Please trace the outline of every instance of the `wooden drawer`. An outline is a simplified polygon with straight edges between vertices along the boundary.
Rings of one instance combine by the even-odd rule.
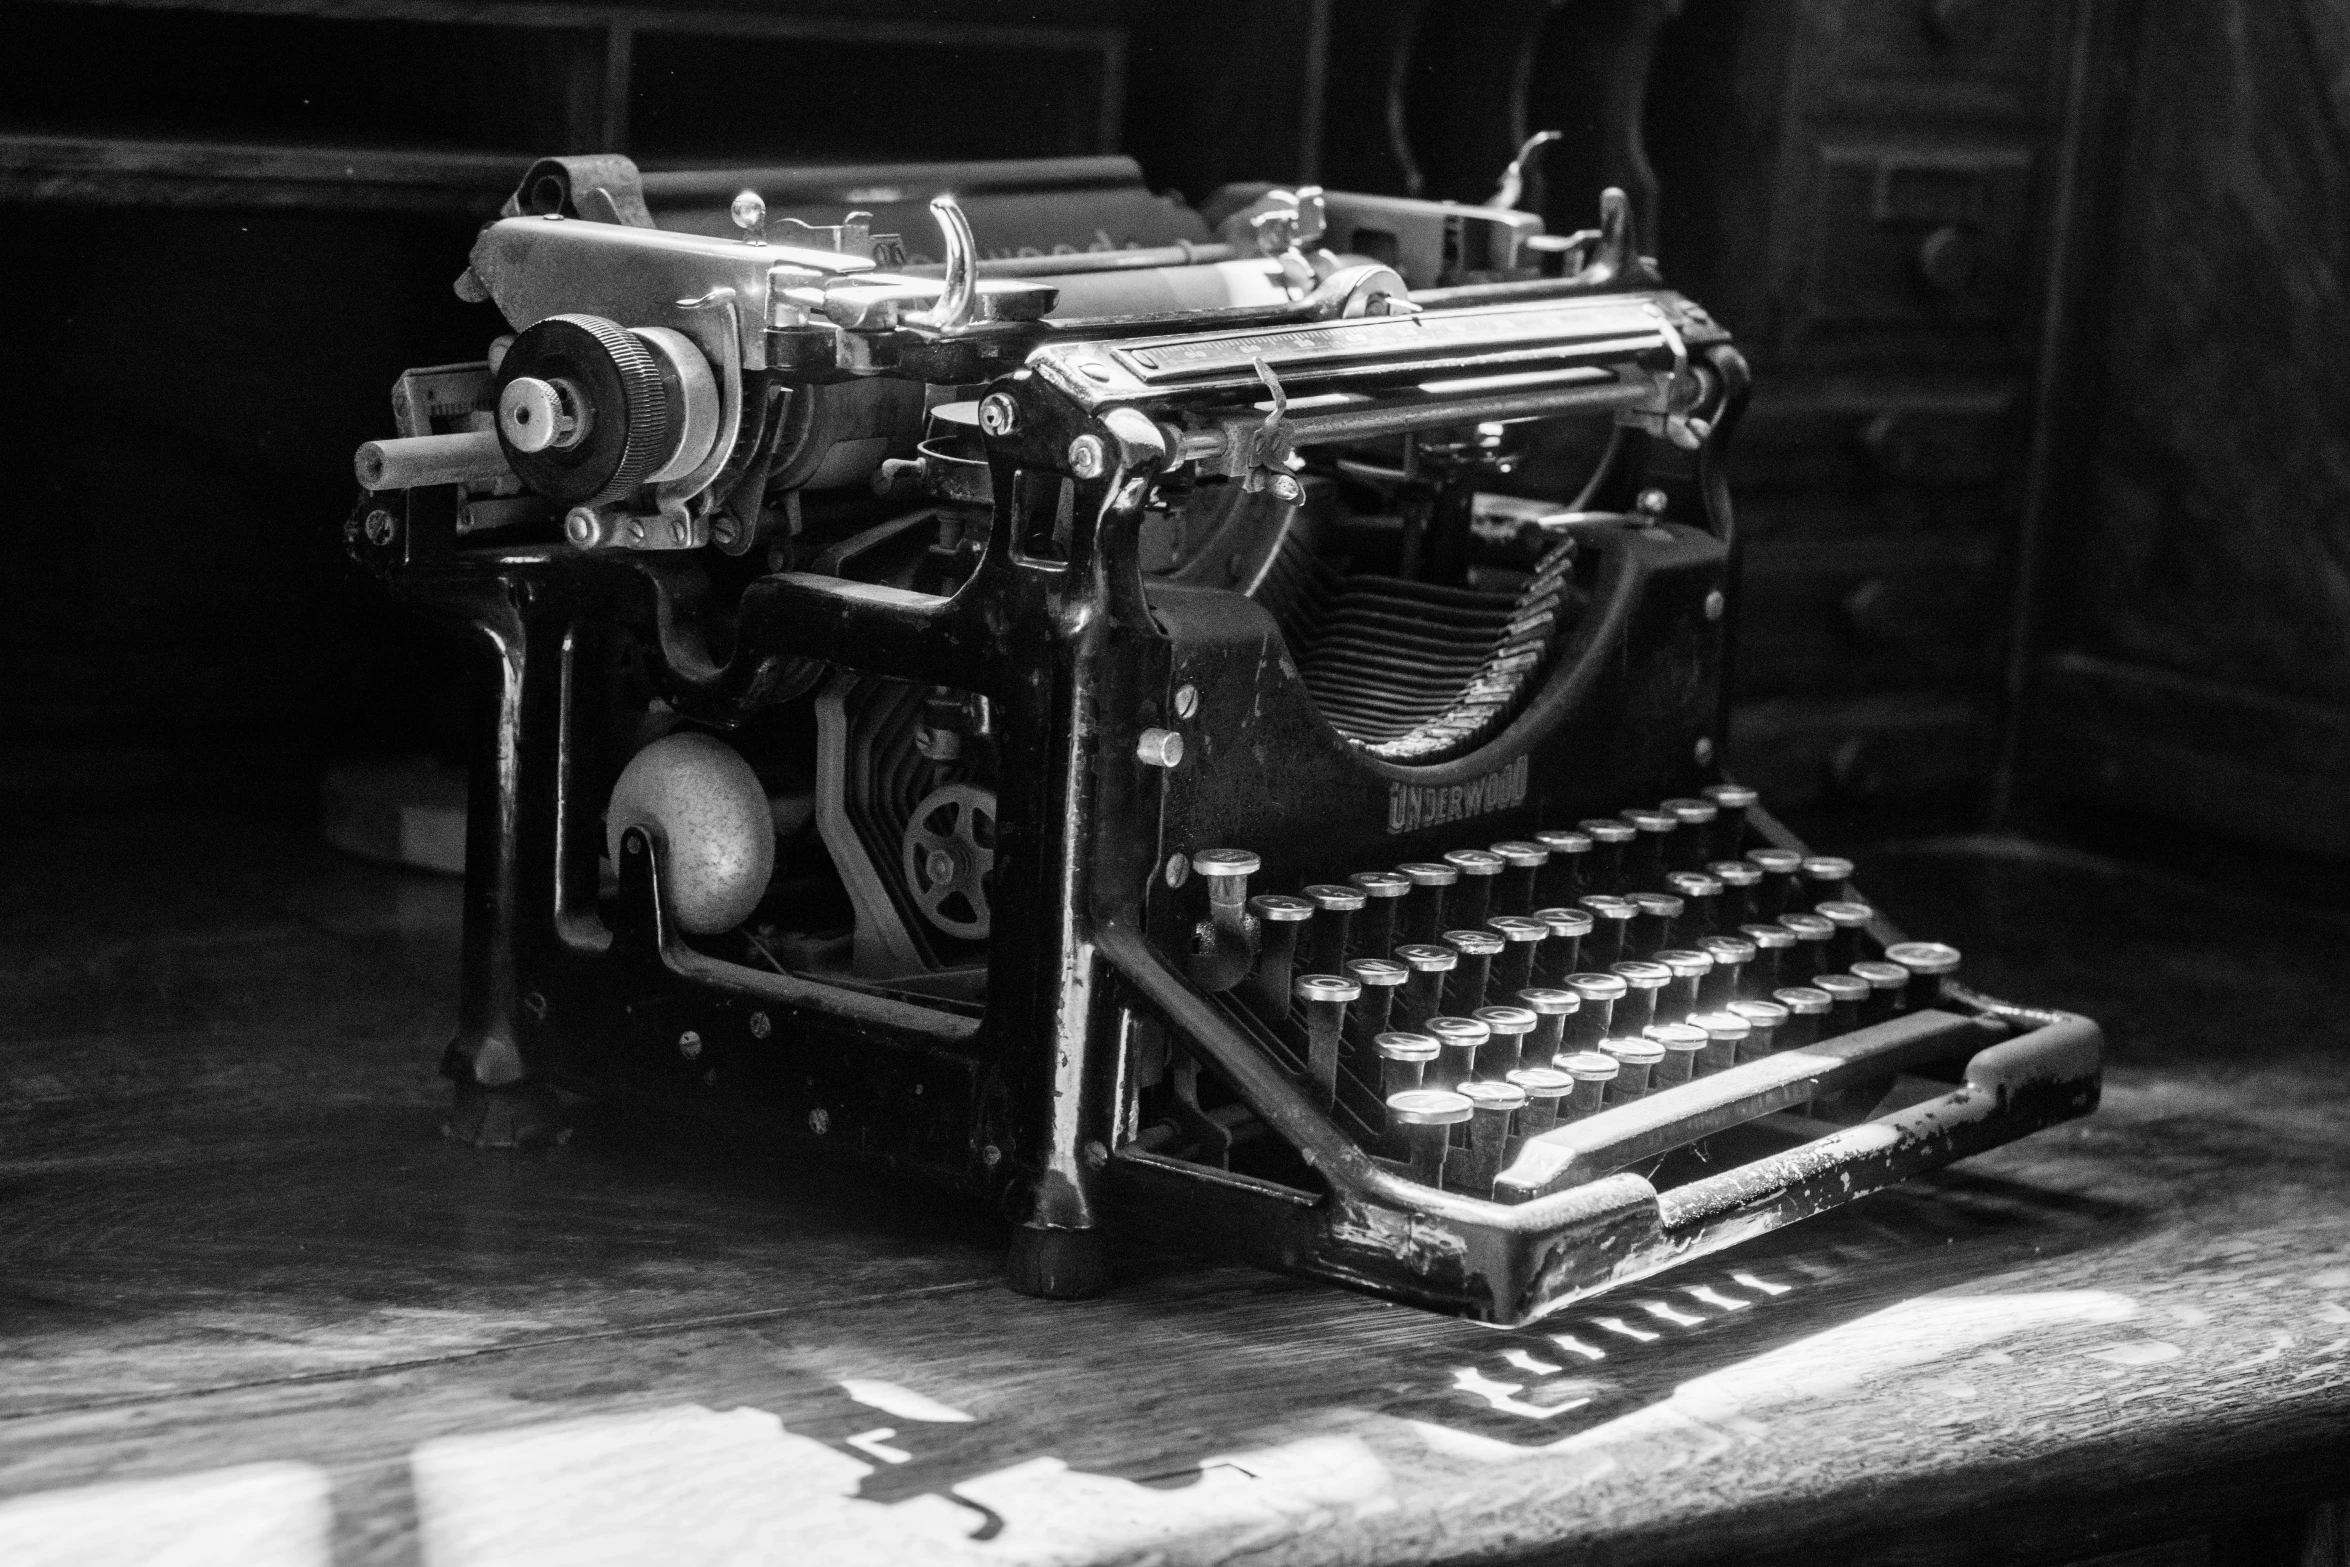
[[[1742,697],[1786,692],[1849,693],[1915,687],[1979,687],[1997,675],[2006,602],[2001,561],[1991,538],[1888,537],[1832,543],[1757,543],[1744,550],[1734,667],[1737,691]]]
[[[1902,383],[1871,378],[1813,382],[1770,376],[1760,385],[1730,447],[1730,475],[1734,496],[1765,486],[1828,486],[1874,488],[1890,485],[1947,488],[1992,485],[2019,474],[2028,433],[2020,382],[1999,380],[1971,383]]]
[[[2041,0],[1845,0],[1822,19],[1827,67],[1822,99],[1838,108],[1902,112],[1933,111],[2032,117],[2051,112],[2059,81],[2059,38],[2070,7]]]
[[[1997,762],[1997,730],[1988,708],[1969,698],[1934,692],[1911,692],[1853,700],[1784,699],[1740,704],[1733,715],[1727,762],[1733,776],[1759,789],[1774,808],[1788,810],[1821,804],[1956,798],[1976,793],[1986,785]]]

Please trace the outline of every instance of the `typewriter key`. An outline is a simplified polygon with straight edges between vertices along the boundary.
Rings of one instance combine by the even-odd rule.
[[[1524,916],[1536,907],[1542,871],[1550,858],[1550,851],[1537,841],[1506,840],[1490,846],[1491,852],[1503,860],[1506,868],[1496,887],[1492,912]]]
[[[1275,1026],[1285,1021],[1291,1008],[1291,982],[1297,959],[1298,936],[1305,922],[1314,917],[1314,905],[1306,899],[1280,894],[1263,894],[1250,897],[1247,906],[1257,925],[1257,955],[1255,971],[1240,993],[1252,1012]]]
[[[1634,808],[1621,813],[1622,819],[1636,830],[1636,840],[1625,849],[1625,872],[1628,883],[1635,892],[1655,889],[1663,884],[1663,877],[1673,866],[1673,844],[1680,825],[1679,819],[1668,811]]]
[[[1344,974],[1360,986],[1362,993],[1350,1011],[1347,1032],[1351,1047],[1347,1053],[1349,1060],[1358,1064],[1357,1075],[1367,1082],[1377,1075],[1369,1069],[1370,1042],[1391,1028],[1393,1005],[1397,991],[1410,977],[1408,966],[1388,958],[1349,958],[1343,967]]]
[[[1627,899],[1635,908],[1635,916],[1626,935],[1627,948],[1632,953],[1645,956],[1674,943],[1678,924],[1686,906],[1681,898],[1664,892],[1639,892]]]
[[[1583,946],[1595,923],[1594,916],[1586,909],[1557,906],[1538,909],[1532,917],[1544,923],[1548,935],[1538,951],[1535,974],[1539,982],[1561,981],[1567,974],[1582,971],[1584,966]]]
[[[1423,1029],[1428,1018],[1443,1010],[1446,976],[1459,964],[1458,954],[1449,947],[1428,943],[1407,943],[1394,949],[1393,956],[1411,972],[1396,998],[1390,1019],[1399,1029]]]
[[[1339,973],[1351,943],[1351,928],[1355,914],[1367,901],[1361,890],[1349,884],[1314,884],[1301,889],[1301,894],[1315,905],[1316,911],[1310,934],[1306,966],[1316,972]]]
[[[1388,1031],[1378,1035],[1373,1044],[1380,1062],[1383,1097],[1422,1087],[1426,1070],[1440,1055],[1440,1046],[1433,1037],[1418,1032]]]
[[[1655,961],[1632,959],[1611,965],[1611,972],[1625,982],[1626,994],[1617,1002],[1612,1027],[1618,1037],[1631,1037],[1658,1020],[1657,1007],[1662,993],[1673,977],[1670,969]]]
[[[1780,924],[1765,922],[1740,925],[1738,933],[1754,943],[1756,954],[1746,977],[1750,993],[1766,996],[1783,982],[1782,963],[1796,943],[1795,935]]]
[[[1668,948],[1654,953],[1651,960],[1666,967],[1672,978],[1657,995],[1656,1022],[1681,1022],[1698,1007],[1702,984],[1714,967],[1711,957],[1703,950]]]
[[[1606,1104],[1610,1106],[1635,1101],[1649,1092],[1653,1072],[1666,1054],[1661,1045],[1643,1037],[1620,1036],[1603,1041],[1598,1049],[1617,1063],[1619,1073],[1607,1086]]]
[[[1800,869],[1803,857],[1796,852],[1774,848],[1761,848],[1748,851],[1744,857],[1762,873],[1763,881],[1757,892],[1757,913],[1765,920],[1776,919],[1787,912],[1804,907],[1811,900],[1799,898]]]
[[[1703,938],[1696,945],[1713,960],[1713,968],[1704,978],[1699,991],[1699,1005],[1709,1009],[1718,1009],[1737,999],[1744,992],[1746,968],[1757,956],[1757,944],[1744,936],[1717,935]]]
[[[1742,852],[1749,810],[1759,802],[1758,791],[1743,785],[1723,783],[1710,786],[1700,792],[1717,806],[1719,812],[1711,835],[1713,855],[1725,859],[1735,858]]]
[[[1675,798],[1662,802],[1660,809],[1675,816],[1679,826],[1671,841],[1673,869],[1695,870],[1715,854],[1713,831],[1720,815],[1719,807],[1709,799]]]
[[[1499,855],[1481,849],[1458,849],[1446,853],[1442,858],[1459,873],[1459,880],[1449,896],[1446,911],[1446,920],[1455,927],[1473,929],[1482,925],[1494,910],[1494,891],[1497,880],[1508,866]]]
[[[1594,925],[1585,941],[1584,961],[1592,964],[1613,963],[1622,959],[1628,951],[1628,933],[1638,911],[1628,900],[1609,894],[1588,894],[1578,900],[1582,908],[1593,916]]]
[[[1620,1064],[1614,1057],[1596,1049],[1570,1053],[1559,1058],[1557,1066],[1574,1080],[1574,1087],[1559,1109],[1559,1119],[1562,1124],[1595,1113],[1603,1107],[1609,1088],[1621,1071]]]
[[[1621,976],[1611,973],[1582,972],[1567,976],[1562,985],[1580,998],[1579,1010],[1570,1015],[1565,1032],[1565,1048],[1573,1053],[1595,1050],[1600,1042],[1614,1033],[1613,1018],[1616,1005],[1627,993],[1628,987]]]
[[[1246,910],[1248,879],[1261,868],[1261,857],[1249,850],[1211,847],[1192,854],[1190,867],[1206,884],[1208,902],[1207,943],[1192,957],[1191,972],[1195,982],[1210,990],[1230,990],[1246,977],[1253,954]]]
[[[1446,926],[1447,891],[1460,879],[1457,870],[1451,865],[1432,862],[1408,862],[1395,868],[1413,884],[1413,892],[1405,901],[1400,920],[1400,932],[1408,941],[1433,942]]]
[[[1868,984],[1848,973],[1834,972],[1815,975],[1809,982],[1811,987],[1827,994],[1832,1004],[1820,1024],[1820,1038],[1830,1039],[1849,1033],[1860,1026],[1861,1010],[1871,992]]]
[[[1352,956],[1386,956],[1399,941],[1397,922],[1403,899],[1413,888],[1409,879],[1393,871],[1356,872],[1348,877],[1348,882],[1362,892],[1366,900],[1364,908],[1355,918]]]
[[[1466,1156],[1457,1167],[1461,1173],[1455,1184],[1461,1189],[1479,1195],[1488,1194],[1496,1176],[1501,1172],[1515,1117],[1528,1101],[1526,1091],[1508,1082],[1496,1080],[1466,1083],[1455,1092],[1469,1100],[1473,1109],[1466,1136]]]
[[[1831,900],[1816,905],[1815,912],[1835,928],[1827,950],[1830,960],[1849,964],[1867,956],[1867,926],[1874,917],[1874,910],[1867,904],[1849,900]]]
[[[1840,856],[1815,855],[1803,858],[1800,863],[1800,875],[1811,899],[1849,900],[1854,897],[1850,884],[1856,868],[1851,860]]]
[[[1565,1030],[1568,1018],[1580,1010],[1581,998],[1574,990],[1546,987],[1529,987],[1515,992],[1512,997],[1514,1003],[1533,1012],[1537,1019],[1534,1031],[1523,1044],[1522,1059],[1530,1065],[1548,1065],[1565,1046]]]
[[[1734,859],[1709,862],[1704,871],[1721,883],[1723,888],[1717,912],[1717,928],[1726,932],[1761,917],[1755,903],[1763,874],[1750,861]]]
[[[1333,975],[1307,974],[1294,981],[1293,993],[1301,1008],[1307,1040],[1307,1077],[1310,1091],[1325,1109],[1334,1103],[1347,1008],[1360,994],[1360,986],[1353,980]]]
[[[1777,1048],[1776,1035],[1781,1026],[1787,1022],[1790,1014],[1786,1007],[1776,1002],[1755,1000],[1732,1001],[1725,1009],[1746,1020],[1749,1026],[1749,1037],[1739,1046],[1738,1061],[1743,1062],[1767,1055]]]
[[[1567,905],[1594,888],[1587,881],[1587,867],[1594,843],[1588,834],[1566,829],[1550,829],[1535,834],[1536,841],[1548,851],[1550,858],[1537,878],[1537,906]]]
[[[1553,1128],[1559,1121],[1562,1106],[1574,1090],[1576,1082],[1572,1074],[1554,1067],[1537,1066],[1523,1068],[1510,1074],[1507,1081],[1525,1093],[1528,1101],[1518,1114],[1517,1132],[1520,1141],[1537,1136]]]
[[[1752,1030],[1748,1021],[1737,1013],[1724,1009],[1693,1014],[1689,1021],[1690,1025],[1699,1029],[1707,1036],[1708,1043],[1699,1067],[1699,1075],[1707,1075],[1727,1069],[1736,1064],[1749,1042]]]
[[[1686,1083],[1698,1074],[1708,1047],[1708,1034],[1704,1028],[1685,1022],[1654,1024],[1642,1032],[1644,1038],[1661,1047],[1663,1054],[1650,1078],[1650,1089],[1655,1091]]]
[[[1796,945],[1782,956],[1780,966],[1783,975],[1792,976],[1828,971],[1834,966],[1831,944],[1837,928],[1829,921],[1812,913],[1790,912],[1778,917],[1776,922],[1794,937]]]
[[[1959,950],[1942,942],[1898,942],[1886,949],[1884,957],[1903,966],[1912,975],[1901,1006],[1904,1011],[1926,1010],[1939,1004],[1943,981],[1956,972],[1961,960]]]
[[[1398,1092],[1387,1099],[1388,1125],[1392,1132],[1399,1134],[1407,1150],[1410,1178],[1429,1187],[1442,1187],[1452,1127],[1468,1122],[1474,1112],[1470,1101],[1459,1094],[1438,1089],[1423,1088]]]
[[[1666,878],[1666,891],[1682,899],[1684,912],[1676,923],[1677,939],[1685,943],[1694,943],[1698,938],[1714,933],[1719,927],[1723,883],[1708,873],[1679,870]]]
[[[1590,818],[1577,823],[1577,827],[1592,843],[1585,869],[1586,894],[1576,901],[1586,901],[1588,894],[1620,894],[1629,889],[1627,849],[1639,835],[1630,824],[1615,818]]]
[[[1861,1019],[1863,1026],[1888,1020],[1900,1012],[1904,993],[1910,978],[1909,971],[1899,963],[1864,959],[1851,964],[1849,972],[1870,986],[1870,994],[1862,1006]]]
[[[1497,914],[1488,919],[1484,928],[1502,938],[1505,947],[1494,963],[1490,987],[1496,994],[1509,995],[1536,982],[1536,959],[1550,933],[1550,927],[1542,920],[1517,915]]]
[[[1482,929],[1453,929],[1443,933],[1439,940],[1458,954],[1460,961],[1447,986],[1447,1006],[1456,1013],[1468,1013],[1483,1005],[1488,988],[1493,961],[1506,945],[1500,936]]]
[[[1474,1017],[1439,1015],[1429,1019],[1422,1031],[1437,1039],[1441,1050],[1438,1060],[1430,1066],[1423,1080],[1427,1085],[1451,1089],[1476,1078],[1479,1054],[1492,1035],[1488,1025]]]
[[[1472,1016],[1490,1030],[1490,1038],[1480,1052],[1477,1071],[1480,1078],[1499,1079],[1527,1064],[1541,1064],[1541,1058],[1528,1059],[1524,1044],[1537,1027],[1538,1015],[1529,1008],[1513,1005],[1487,1005],[1476,1009]]]
[[[1786,1009],[1790,1016],[1780,1025],[1773,1042],[1776,1051],[1805,1048],[1823,1037],[1823,1026],[1832,1008],[1832,999],[1825,991],[1809,986],[1791,986],[1778,989],[1772,993],[1771,1000]]]

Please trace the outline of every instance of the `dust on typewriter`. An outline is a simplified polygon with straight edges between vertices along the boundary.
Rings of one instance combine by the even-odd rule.
[[[472,790],[454,1131],[488,1145],[544,1137],[573,1096],[676,1110],[908,1170],[995,1202],[1011,1222],[1014,1287],[1050,1297],[1103,1289],[1116,1227],[1492,1322],[1516,1323],[2093,1108],[2101,1041],[2087,1020],[1992,1002],[1958,983],[1952,948],[1902,939],[1855,893],[1845,862],[1806,854],[1724,770],[1725,667],[1736,610],[1735,533],[1722,470],[1747,378],[1725,327],[1664,284],[1612,189],[1591,230],[1556,236],[1501,197],[1486,207],[1258,186],[1227,188],[1197,210],[1149,193],[1125,160],[652,174],[597,156],[542,160],[475,244],[458,292],[504,319],[484,362],[409,371],[394,392],[397,435],[362,447],[349,547],[406,601],[471,628],[490,663]]]

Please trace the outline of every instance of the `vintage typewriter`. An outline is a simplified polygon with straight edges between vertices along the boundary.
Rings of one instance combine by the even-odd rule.
[[[934,1178],[996,1202],[1013,1224],[1012,1284],[1048,1297],[1105,1287],[1108,1231],[1122,1228],[1494,1323],[1516,1323],[2093,1108],[2101,1040],[2086,1020],[1991,1002],[1960,984],[1951,947],[1904,940],[1856,895],[1847,862],[1806,854],[1723,769],[1725,678],[1736,617],[1736,542],[1722,469],[1747,377],[1724,327],[1662,283],[1613,190],[1588,231],[1553,235],[1502,192],[1487,207],[1252,185],[1192,208],[1150,194],[1127,161],[661,173],[586,156],[539,162],[475,244],[457,290],[504,318],[486,361],[409,371],[394,390],[398,435],[363,446],[349,548],[408,602],[470,628],[488,659],[471,794],[454,1134],[490,1146],[547,1136],[574,1095],[693,1114]]]

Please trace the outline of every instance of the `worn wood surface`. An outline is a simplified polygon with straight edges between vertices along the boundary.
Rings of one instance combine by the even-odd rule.
[[[1055,1306],[1010,1295],[998,1281],[1001,1230],[986,1216],[925,1193],[667,1132],[593,1131],[541,1159],[486,1155],[442,1142],[434,1054],[448,1020],[453,884],[340,862],[284,827],[155,817],[19,835],[0,883],[0,1558],[70,1560],[142,1526],[185,1543],[234,1526],[242,1559],[355,1563],[653,1560],[1397,1562],[1495,1555],[1561,1560],[2070,1560],[2350,1490],[2350,1085],[2339,920],[1990,844],[1928,846],[1878,858],[1872,890],[1920,931],[1958,940],[1980,979],[2107,1018],[2118,1054],[2100,1115],[1520,1332],[1495,1332],[1253,1272],[1133,1247],[1110,1298]]]

